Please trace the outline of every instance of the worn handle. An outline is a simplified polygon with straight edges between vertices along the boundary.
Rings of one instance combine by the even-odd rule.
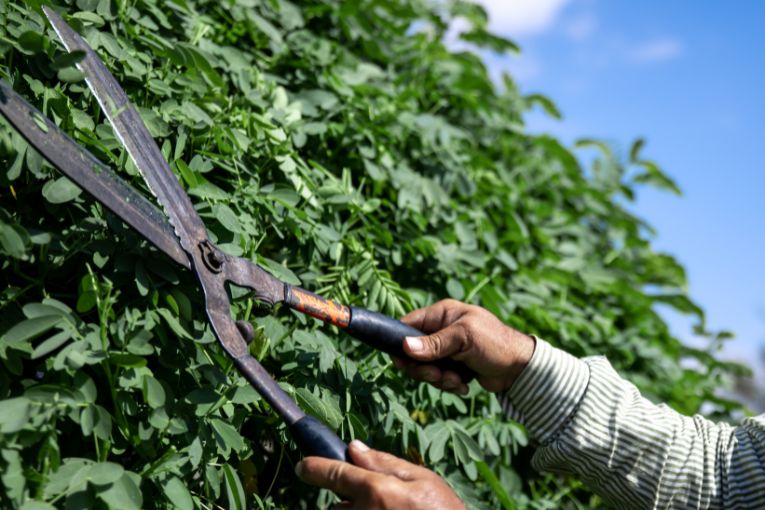
[[[307,415],[302,418],[290,426],[290,431],[300,450],[305,456],[317,456],[337,460],[350,462],[348,455],[348,446],[335,433],[319,420],[309,415]]]
[[[403,345],[405,336],[412,336],[416,337],[427,336],[419,330],[407,325],[400,321],[379,313],[362,308],[351,307],[350,323],[346,330],[354,337],[375,348],[394,356],[404,359],[410,359],[404,350]],[[451,371],[457,373],[465,383],[475,378],[475,373],[463,363],[450,358],[443,358],[429,363],[444,371]]]
[[[294,309],[311,316],[344,329],[347,328],[350,322],[350,308],[339,304],[304,289],[287,284],[285,284],[284,298],[285,304]]]

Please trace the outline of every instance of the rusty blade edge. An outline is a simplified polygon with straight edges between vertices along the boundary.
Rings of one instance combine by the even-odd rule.
[[[193,258],[201,243],[207,240],[207,232],[204,224],[171,169],[138,112],[119,83],[110,72],[100,58],[84,39],[69,26],[56,12],[49,8],[45,8],[44,12],[60,40],[68,51],[82,50],[86,56],[76,64],[85,77],[87,84],[110,123],[116,135],[143,176],[150,189],[167,215],[168,222],[173,226],[183,248]]]
[[[32,146],[40,152],[51,165],[68,177],[172,259],[186,268],[190,268],[190,262],[186,253],[180,245],[171,225],[167,222],[164,214],[141,194],[88,151],[75,142],[54,123],[19,95],[4,81],[0,79],[0,112]]]

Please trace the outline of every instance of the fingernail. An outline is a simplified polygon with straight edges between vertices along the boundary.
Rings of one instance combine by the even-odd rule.
[[[442,389],[449,391],[455,389],[457,385],[454,382],[450,381],[444,381],[442,384]]]
[[[370,450],[370,448],[360,440],[352,440],[349,446],[361,453],[364,453]]]
[[[416,337],[405,337],[405,340],[408,346],[410,351],[417,353],[424,351],[424,345],[421,339]]]
[[[304,470],[304,466],[302,461],[301,461],[297,463],[295,467],[295,472],[298,477],[302,478],[303,470]]]

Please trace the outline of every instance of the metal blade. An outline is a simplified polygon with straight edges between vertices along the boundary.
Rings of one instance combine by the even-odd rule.
[[[82,50],[86,56],[76,65],[84,74],[88,85],[111,124],[116,134],[166,213],[184,250],[191,256],[207,238],[206,228],[149,132],[136,109],[129,101],[123,89],[88,44],[50,8],[43,6],[42,8],[60,39],[68,51]]]
[[[180,245],[172,227],[167,223],[165,215],[155,206],[90,153],[65,134],[51,121],[14,91],[8,84],[0,79],[0,112],[32,146],[36,148],[51,164],[71,179],[175,261],[190,269],[190,260]]]
[[[191,259],[182,247],[171,225],[166,222],[164,214],[91,154],[66,135],[51,121],[12,90],[4,81],[0,80],[0,112],[21,135],[51,163],[177,262],[191,270]],[[225,272],[219,275],[209,272],[198,273],[206,293],[206,300],[216,302],[206,310],[214,331],[247,379],[289,426],[305,418],[305,414],[248,351],[236,324],[230,318],[228,297],[223,289],[223,281],[227,279],[255,289],[256,294],[272,304],[280,300],[284,284],[247,260],[239,258],[226,259]],[[211,280],[219,285],[210,285]]]
[[[76,65],[85,74],[87,83],[126,149],[165,211],[190,262],[190,267],[196,272],[205,296],[205,310],[215,335],[249,381],[264,398],[290,425],[304,418],[305,414],[249,352],[246,341],[230,314],[230,300],[226,292],[228,257],[217,249],[208,239],[205,227],[186,194],[173,174],[136,110],[130,103],[125,93],[92,49],[51,9],[43,7],[45,13],[65,47],[70,51],[80,50],[85,52],[85,58]]]

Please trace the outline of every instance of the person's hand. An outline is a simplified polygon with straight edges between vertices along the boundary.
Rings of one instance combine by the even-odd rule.
[[[449,487],[444,480],[428,469],[410,463],[389,454],[370,449],[362,442],[356,440],[349,443],[349,454],[353,464],[319,457],[307,457],[296,466],[296,473],[306,483],[331,490],[347,500],[334,507],[338,509],[403,510],[465,510],[465,506]]]
[[[429,335],[424,337],[406,337],[403,350],[412,358],[420,363],[394,358],[395,366],[405,369],[412,378],[428,382],[441,389],[463,394],[467,393],[467,386],[457,373],[441,370],[435,366],[423,362],[449,357],[464,363],[476,373],[478,382],[487,390],[496,392],[509,389],[525,367],[534,352],[535,342],[532,338],[507,326],[484,308],[447,299],[430,306],[413,311],[402,318],[403,322]]]

